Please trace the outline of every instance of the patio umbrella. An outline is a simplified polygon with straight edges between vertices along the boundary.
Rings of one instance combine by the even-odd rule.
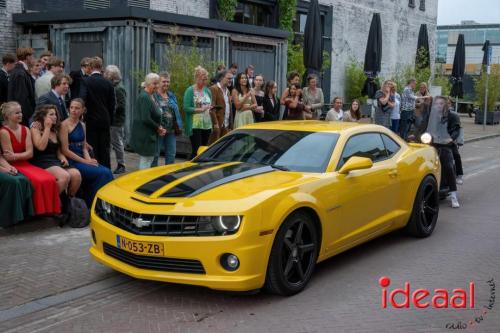
[[[455,52],[451,78],[452,87],[450,95],[453,97],[463,98],[463,82],[462,82],[464,74],[465,68],[465,49],[464,36],[463,34],[459,34]]]
[[[417,69],[424,69],[430,67],[430,59],[429,44],[427,26],[426,24],[421,24],[418,37],[417,47],[417,51],[415,64]],[[423,52],[421,51],[425,51],[425,58],[419,57],[419,52]]]
[[[304,79],[311,74],[315,74],[318,78],[318,86],[320,82],[319,78],[322,65],[322,29],[318,0],[311,0],[308,11],[304,34],[304,40],[303,59],[306,72]]]
[[[382,35],[380,15],[379,13],[374,13],[372,19],[367,42],[364,65],[364,71],[367,76],[364,86],[363,91],[367,94],[369,98],[373,98],[374,95],[377,89],[374,78],[376,78],[381,69],[382,49]]]
[[[483,45],[482,49],[483,53],[483,57],[482,64],[486,66],[487,65],[488,51],[488,50],[490,46],[490,41],[488,40],[487,39]]]

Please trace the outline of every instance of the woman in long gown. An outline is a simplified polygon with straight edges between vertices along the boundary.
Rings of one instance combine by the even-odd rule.
[[[84,101],[78,98],[71,101],[69,113],[69,117],[61,123],[59,138],[61,143],[61,151],[69,159],[69,165],[79,170],[82,177],[82,186],[83,196],[89,208],[90,208],[98,190],[112,180],[113,176],[111,170],[99,164],[96,159],[91,158],[87,148],[85,124],[80,120],[85,110]]]
[[[52,215],[61,213],[61,206],[58,188],[55,177],[46,171],[31,164],[27,161],[33,156],[33,148],[30,131],[25,126],[21,125],[22,117],[22,113],[21,106],[16,102],[9,102],[2,105],[2,114],[5,124],[0,130],[0,140],[5,159],[21,173],[29,179],[34,189],[33,197],[33,203],[36,215]]]
[[[236,111],[235,117],[234,124],[233,128],[235,129],[245,125],[254,123],[254,119],[253,112],[257,108],[257,104],[253,90],[250,89],[248,85],[248,76],[244,73],[239,73],[236,78],[235,88],[232,92],[232,99],[235,105]]]
[[[0,227],[6,227],[22,221],[28,217],[34,214],[33,208],[32,195],[33,190],[31,184],[27,178],[17,171],[17,169],[8,163],[4,158],[0,148]]]

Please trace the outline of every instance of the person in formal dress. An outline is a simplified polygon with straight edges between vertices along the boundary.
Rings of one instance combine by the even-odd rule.
[[[302,93],[303,102],[304,104],[306,113],[305,114],[307,119],[319,119],[321,115],[324,102],[324,97],[322,89],[317,86],[318,80],[316,75],[310,74],[306,80],[307,86],[303,88]]]
[[[47,73],[48,70],[47,65],[51,57],[53,57],[53,55],[51,51],[46,50],[42,52],[38,61],[39,61],[41,65],[40,72],[40,76],[41,76]]]
[[[228,84],[228,89],[229,89],[231,93],[232,91],[235,87],[235,82],[236,76],[238,72],[238,65],[237,63],[233,63],[230,65],[229,72],[233,75],[232,79]]]
[[[221,71],[217,78],[217,83],[210,87],[214,109],[215,116],[212,120],[213,124],[212,131],[208,143],[211,144],[218,140],[221,137],[228,133],[231,128],[233,122],[231,108],[231,93],[228,87],[233,78],[232,72],[228,71]]]
[[[288,95],[285,99],[285,110],[284,114],[287,116],[283,119],[290,120],[306,120],[305,113],[306,113],[304,105],[302,99],[300,85],[293,83],[288,87]]]
[[[239,73],[236,78],[236,84],[235,89],[232,93],[232,99],[236,109],[233,128],[236,129],[242,126],[249,124],[254,123],[254,118],[253,113],[257,107],[257,103],[255,97],[254,91],[248,86],[248,79],[246,73]]]
[[[248,84],[249,88],[254,88],[255,85],[254,78],[255,80],[254,76],[255,70],[253,65],[251,64],[247,66],[244,72],[247,76],[248,80]]]
[[[32,197],[33,189],[29,180],[23,175],[13,166],[7,162],[4,157],[0,146],[0,227],[7,227],[18,223],[34,215]]]
[[[114,65],[107,65],[103,76],[112,83],[115,90],[116,102],[115,114],[111,126],[111,145],[116,156],[117,166],[113,173],[116,174],[121,174],[126,171],[124,155],[124,145],[125,133],[124,129],[126,114],[126,107],[127,95],[125,89],[121,83],[122,77],[120,69]]]
[[[256,109],[254,111],[254,118],[255,122],[259,122],[264,121],[264,114],[263,103],[265,95],[264,87],[265,85],[265,80],[263,74],[256,74],[254,80],[254,84],[253,89],[257,105]]]
[[[36,105],[34,87],[31,76],[28,70],[30,65],[34,62],[33,49],[29,48],[18,48],[16,51],[16,55],[18,60],[9,78],[8,93],[8,101],[15,101],[20,104],[23,115],[22,120],[24,125],[28,125],[29,120],[32,116]]]
[[[161,123],[162,113],[160,105],[155,99],[154,95],[157,90],[160,83],[160,78],[158,74],[154,73],[150,73],[146,75],[144,82],[140,85],[144,88],[136,99],[134,110],[134,118],[132,126],[130,144],[133,150],[140,156],[138,169],[145,169],[150,168],[158,149],[159,138],[167,134]]]
[[[33,84],[33,87],[35,84],[37,79],[40,78],[41,74],[42,63],[41,64],[40,60],[33,62],[29,67],[29,72],[31,76]]]
[[[58,135],[60,123],[55,105],[42,105],[37,107],[33,116],[33,122],[30,130],[33,143],[34,151],[33,157],[30,162],[37,167],[44,169],[55,177],[59,190],[64,212],[65,210],[66,198],[75,196],[81,184],[81,176],[79,171],[75,168],[70,166],[67,158],[62,154],[60,141]]]
[[[161,109],[162,114],[161,117],[161,126],[167,131],[163,137],[159,137],[159,141],[157,153],[152,163],[152,167],[157,166],[160,158],[161,148],[163,148],[165,157],[165,165],[175,163],[176,149],[176,136],[181,134],[181,129],[183,126],[180,112],[175,94],[169,90],[170,86],[170,74],[167,72],[162,72],[159,74],[160,78],[160,82],[157,91],[153,94],[156,100]]]
[[[10,54],[5,54],[2,58],[2,67],[0,70],[0,105],[8,101],[8,88],[9,78],[10,72],[15,68],[16,59],[14,55]]]
[[[114,179],[110,169],[100,165],[98,161],[90,156],[86,139],[86,126],[81,119],[85,111],[85,102],[78,98],[71,101],[69,109],[69,117],[61,123],[59,134],[59,138],[61,143],[61,151],[68,160],[70,166],[76,168],[80,172],[82,179],[81,190],[81,195],[86,202],[87,206],[91,207],[95,195],[99,189]]]
[[[70,87],[71,99],[79,98],[83,98],[86,94],[85,89],[85,84],[84,79],[89,76],[92,72],[92,67],[91,69],[90,62],[91,58],[85,57],[81,59],[80,65],[80,69],[75,71],[71,71],[69,74],[72,80]]]
[[[299,88],[297,92],[297,94],[301,95],[300,82],[300,76],[298,72],[294,71],[293,71],[288,74],[287,79],[287,86],[286,88],[281,95],[280,100],[280,104],[286,107],[285,108],[283,115],[283,120],[287,119],[288,115],[288,109],[285,104],[286,104],[286,99],[289,98],[290,94],[290,88],[292,84]]]
[[[184,94],[183,103],[185,118],[184,123],[185,135],[190,137],[192,150],[191,154],[191,158],[196,157],[199,146],[207,146],[212,127],[212,117],[214,117],[212,103],[212,95],[209,88],[206,86],[208,79],[208,74],[207,70],[200,66],[195,67],[195,84],[188,87]]]
[[[112,84],[102,76],[103,63],[100,57],[94,57],[89,62],[92,69],[92,74],[84,79],[86,90],[83,98],[85,102],[87,110],[85,116],[87,139],[88,143],[92,146],[94,155],[98,162],[107,168],[110,168],[111,128],[115,111],[116,103],[115,90]]]
[[[51,80],[55,75],[59,74],[63,74],[64,70],[64,61],[61,59],[56,57],[52,57],[47,64],[48,71],[36,80],[35,85],[35,92],[36,98],[40,98],[43,95],[49,92],[52,88],[51,84]]]
[[[276,82],[272,80],[266,82],[264,91],[265,95],[263,101],[264,121],[272,121],[279,120],[280,112],[280,104],[279,100],[277,96],[277,92],[278,88]]]
[[[49,104],[56,106],[58,114],[58,120],[63,121],[69,116],[65,102],[65,98],[69,91],[69,87],[71,78],[65,74],[57,74],[51,78],[51,85],[52,89],[47,93],[41,96],[37,101],[37,106]]]
[[[23,115],[20,104],[16,102],[7,102],[0,107],[4,121],[4,125],[0,130],[0,144],[4,157],[12,166],[29,179],[33,187],[33,204],[36,215],[52,215],[61,213],[61,205],[58,188],[55,177],[43,169],[35,166],[29,162],[33,155],[33,147],[30,130],[21,124]]]

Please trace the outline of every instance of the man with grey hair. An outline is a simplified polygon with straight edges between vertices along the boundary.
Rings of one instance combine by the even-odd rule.
[[[109,65],[105,68],[104,77],[112,83],[115,91],[116,101],[115,112],[110,130],[111,138],[111,145],[116,157],[117,166],[113,173],[118,174],[124,173],[126,171],[124,157],[124,128],[126,112],[126,92],[124,88],[121,84],[122,78],[121,73],[118,67],[114,65]]]

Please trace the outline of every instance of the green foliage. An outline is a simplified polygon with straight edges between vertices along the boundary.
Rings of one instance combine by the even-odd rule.
[[[492,66],[491,71],[490,77],[488,83],[488,92],[487,105],[488,111],[493,111],[495,108],[495,103],[500,100],[500,66]],[[477,103],[482,111],[485,107],[485,101],[486,85],[487,77],[486,70],[483,70],[481,75],[477,80],[476,78],[475,87],[476,95],[478,99]]]
[[[235,11],[238,1],[237,0],[217,0],[217,6],[218,12],[221,18],[225,21],[234,21]]]
[[[288,53],[288,72],[296,71],[297,72],[301,75],[305,74],[305,70],[303,58],[303,49],[301,45],[297,44],[289,44]]]
[[[346,68],[346,72],[345,87],[346,85],[345,93],[348,103],[354,99],[359,99],[362,104],[366,103],[367,98],[366,94],[365,97],[362,93],[363,86],[366,79],[366,76],[362,67],[361,64],[353,60]]]
[[[451,85],[449,81],[449,77],[448,77],[444,75],[436,75],[433,80],[432,83],[433,86],[441,86],[442,92],[441,90],[441,95],[444,96],[449,96],[451,91]]]
[[[281,29],[285,30],[290,32],[289,43],[290,45],[293,40],[293,21],[295,17],[296,13],[296,4],[297,0],[278,0],[279,10],[279,25]]]
[[[397,91],[401,94],[407,84],[408,80],[412,78],[415,78],[417,82],[417,87],[422,83],[428,83],[431,73],[431,71],[429,67],[419,69],[415,69],[412,65],[406,65],[398,64],[393,74],[389,79],[395,82],[397,86]]]
[[[421,48],[417,50],[417,52],[415,64],[416,72],[423,69],[430,68],[428,53],[428,52],[425,48],[421,47]]]

